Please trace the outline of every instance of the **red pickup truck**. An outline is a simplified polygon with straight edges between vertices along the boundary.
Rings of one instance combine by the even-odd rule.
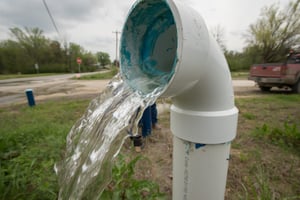
[[[284,63],[257,64],[252,65],[250,71],[248,79],[255,81],[262,91],[269,91],[272,87],[276,87],[280,88],[287,87],[291,88],[293,92],[300,94],[300,53],[291,53],[288,57],[286,62]]]

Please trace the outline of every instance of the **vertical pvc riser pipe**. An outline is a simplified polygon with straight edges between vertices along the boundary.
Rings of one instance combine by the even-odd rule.
[[[173,163],[173,199],[200,199],[209,200],[224,199],[231,141],[236,137],[238,111],[234,104],[234,97],[230,73],[224,56],[216,42],[210,35],[202,18],[197,12],[181,3],[168,0],[144,0],[136,2],[130,11],[124,26],[122,33],[120,50],[121,60],[121,73],[123,78],[131,87],[144,93],[148,92],[149,88],[136,84],[136,78],[142,76],[146,79],[155,80],[157,84],[165,86],[161,97],[172,97],[170,125],[174,136]]]

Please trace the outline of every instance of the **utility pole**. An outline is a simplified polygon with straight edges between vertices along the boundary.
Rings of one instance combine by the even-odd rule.
[[[120,33],[122,32],[120,32],[116,30],[117,31],[112,32],[115,34],[116,34],[116,58],[115,59],[117,67],[119,65],[118,58],[118,34]]]

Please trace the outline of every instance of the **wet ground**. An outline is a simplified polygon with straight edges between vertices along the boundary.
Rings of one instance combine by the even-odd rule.
[[[65,75],[61,75],[40,77],[28,78],[13,79],[5,80],[0,80],[0,106],[8,106],[11,104],[22,104],[27,102],[25,91],[27,89],[32,89],[34,94],[35,100],[37,102],[55,98],[62,98],[66,97],[70,98],[87,97],[93,97],[100,93],[108,84],[109,80],[81,80],[71,79],[77,75],[75,74],[69,74]],[[255,84],[253,81],[245,80],[233,80],[233,85],[236,97],[245,97],[255,95],[261,95],[263,94]],[[270,92],[288,92],[290,91],[284,90],[274,90]]]
[[[36,102],[42,101],[48,99],[66,97],[91,96],[98,94],[105,88],[109,81],[110,80],[81,80],[71,79],[76,75],[59,75],[57,76],[53,76],[30,78],[13,79],[5,80],[0,80],[0,106],[7,106],[13,104],[26,103],[27,101],[25,91],[27,89],[32,89],[33,91]]]

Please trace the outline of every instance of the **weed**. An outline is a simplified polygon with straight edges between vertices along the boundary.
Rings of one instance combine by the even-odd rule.
[[[269,176],[265,169],[261,166],[258,166],[255,171],[257,172],[252,180],[253,181],[252,190],[256,199],[269,200],[274,199],[274,192],[273,192],[269,183]]]
[[[249,151],[249,157],[251,157],[255,159],[256,160],[260,161],[262,158],[262,153],[260,149],[251,149],[253,150]]]
[[[242,116],[247,119],[249,120],[253,120],[257,118],[256,117],[254,114],[250,113],[242,113]]]
[[[247,162],[248,158],[249,159],[248,155],[244,153],[240,153],[239,157],[241,162]]]
[[[241,149],[242,147],[242,145],[241,144],[234,141],[233,141],[231,145],[232,148],[235,149]]]
[[[300,150],[300,131],[296,124],[289,124],[288,122],[284,122],[283,126],[281,127],[277,127],[271,128],[270,125],[264,124],[260,127],[256,127],[256,129],[251,133],[256,137],[262,139],[266,139],[270,141],[272,143],[280,146],[284,148],[288,148],[296,150]]]
[[[113,176],[111,184],[107,188],[102,194],[101,199],[105,199],[109,200],[111,199],[122,200],[129,199],[127,200],[134,199],[138,200],[147,199],[153,199],[157,200],[166,198],[166,195],[160,192],[158,184],[155,183],[149,180],[138,180],[134,177],[135,173],[134,172],[135,166],[138,161],[144,161],[145,158],[138,156],[129,162],[127,164],[123,155],[119,155],[114,167],[112,171],[113,172]]]

